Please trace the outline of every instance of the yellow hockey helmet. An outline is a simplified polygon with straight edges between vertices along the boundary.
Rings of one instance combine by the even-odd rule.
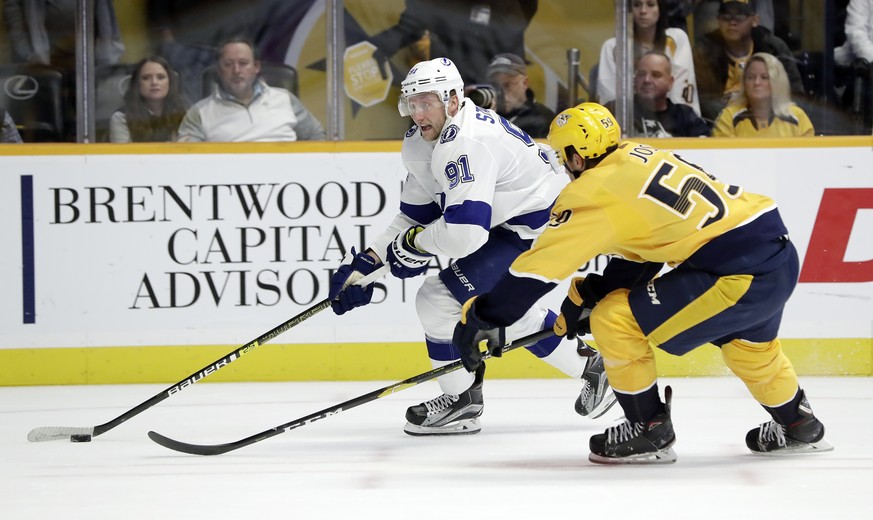
[[[605,107],[596,103],[587,102],[563,111],[552,121],[547,138],[550,146],[557,152],[562,164],[567,164],[568,159],[566,153],[567,147],[572,146],[579,155],[587,160],[601,157],[620,143],[621,131],[619,126],[611,112]]]

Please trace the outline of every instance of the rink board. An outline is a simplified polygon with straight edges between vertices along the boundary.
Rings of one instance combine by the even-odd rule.
[[[326,298],[329,276],[348,247],[362,248],[388,224],[396,212],[404,174],[397,142],[167,145],[29,145],[0,148],[0,226],[4,248],[0,268],[0,384],[60,384],[176,381]],[[680,150],[684,157],[730,183],[775,197],[803,262],[801,282],[786,309],[781,332],[789,355],[802,374],[872,375],[873,340],[873,138],[821,138],[791,140],[660,140],[651,144]],[[338,318],[325,310],[212,376],[208,380],[243,381],[398,379],[428,369],[413,297],[423,278],[403,281],[387,278],[378,283],[375,304]],[[659,354],[659,370],[666,375],[709,375],[725,373],[716,348],[707,346],[681,359]],[[549,377],[554,371],[523,352],[492,363],[491,377]],[[543,299],[555,308],[563,296],[563,286]],[[603,263],[592,263],[583,272],[599,271]]]

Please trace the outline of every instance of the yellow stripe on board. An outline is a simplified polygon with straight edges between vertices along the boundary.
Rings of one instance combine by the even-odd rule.
[[[344,153],[362,152],[375,153],[399,153],[401,149],[401,141],[348,141],[340,142],[318,141],[238,143],[103,143],[82,144],[66,143],[22,144],[0,147],[0,156],[54,156],[77,155],[180,155],[203,154],[237,154]]]
[[[665,139],[651,138],[629,138],[631,140],[650,145],[657,148],[674,150],[705,149],[717,149],[762,148],[766,149],[789,148],[817,148],[856,147],[873,148],[873,136],[815,136],[813,137],[776,138],[669,138]]]
[[[0,349],[0,386],[102,384],[175,383],[234,350],[235,346],[176,346],[172,347],[111,347],[20,349]],[[228,382],[248,381],[263,382],[290,381],[400,381],[432,369],[423,343],[366,343],[362,344],[303,344],[295,345],[273,344],[262,346],[207,377],[205,381]],[[782,339],[784,350],[800,375],[873,376],[873,338],[855,339]],[[729,375],[718,348],[707,345],[679,358],[655,348],[659,376],[675,377]],[[563,374],[526,351],[519,350],[488,362],[488,378],[560,378]]]
[[[0,156],[120,155],[217,154],[326,153],[383,153],[400,152],[401,140],[381,141],[343,141],[339,142],[321,141],[238,143],[95,143],[88,144],[60,143],[21,144],[0,147]],[[785,148],[814,148],[859,147],[873,148],[873,136],[817,136],[790,138],[702,138],[632,139],[660,148],[686,150],[690,149]]]

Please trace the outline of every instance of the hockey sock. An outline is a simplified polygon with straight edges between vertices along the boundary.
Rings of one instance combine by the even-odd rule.
[[[632,423],[638,423],[647,421],[658,413],[661,402],[659,395],[657,381],[651,387],[639,393],[633,394],[629,394],[614,390],[615,395],[619,404],[622,408],[625,414],[626,419]]]
[[[798,386],[797,392],[793,398],[788,402],[779,406],[773,407],[763,406],[777,423],[784,425],[790,425],[801,419],[801,416],[798,411],[798,406],[803,397],[803,393]]]
[[[456,347],[450,342],[439,342],[429,339],[425,339],[426,344],[433,368],[437,368],[448,364],[461,358]],[[473,383],[474,375],[463,370],[457,370],[437,379],[443,392],[450,395],[457,395],[468,389]]]

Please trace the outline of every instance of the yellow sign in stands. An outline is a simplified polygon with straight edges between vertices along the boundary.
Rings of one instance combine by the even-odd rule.
[[[345,49],[344,56],[344,87],[347,96],[351,99],[364,107],[369,107],[385,100],[389,91],[393,76],[388,63],[384,64],[385,80],[380,71],[378,62],[373,58],[373,54],[376,49],[374,45],[366,41],[362,41]]]

